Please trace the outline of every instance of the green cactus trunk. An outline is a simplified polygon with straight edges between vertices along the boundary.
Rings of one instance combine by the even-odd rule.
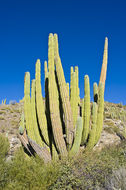
[[[96,125],[97,127],[96,123],[97,125],[96,121],[97,123],[97,105],[94,101],[93,103],[92,110],[92,119],[91,130],[90,128],[88,143],[87,142],[86,150],[90,150],[93,149],[93,148],[95,144],[96,130]]]
[[[38,144],[41,146],[44,146],[44,143],[41,138],[39,132],[37,121],[36,113],[35,100],[35,80],[32,80],[31,96],[31,105],[32,119],[32,123],[34,127],[33,129],[34,131],[36,142]]]
[[[98,106],[97,121],[96,136],[95,141],[96,139],[96,144],[100,138],[103,126],[103,120],[104,114],[103,116],[104,110],[104,84],[102,83],[101,82],[99,86],[98,99]]]
[[[61,62],[58,51],[58,39],[56,34],[54,34],[54,46],[55,58],[56,72],[58,80],[59,89],[62,103],[63,109],[64,118],[65,126],[66,140],[68,148],[69,147],[71,147],[73,140],[74,133],[73,124],[71,108],[69,100],[69,96],[67,88],[65,79],[63,70]]]
[[[46,144],[49,145],[49,139],[48,134],[47,121],[46,117],[45,112],[43,101],[42,94],[41,79],[41,66],[39,58],[36,63],[36,71],[35,75],[36,85],[36,103],[37,113],[39,125],[42,135],[43,138]]]
[[[45,104],[42,96],[41,77],[41,66],[39,58],[36,63],[36,67],[35,80],[32,81],[31,98],[30,97],[30,73],[26,72],[25,76],[24,91],[24,111],[25,119],[22,114],[19,131],[21,135],[20,136],[23,140],[24,134],[27,139],[27,144],[29,143],[33,148],[39,156],[43,158],[45,162],[53,160],[57,160],[63,158],[67,156],[72,157],[79,153],[80,144],[84,146],[86,151],[91,150],[100,138],[102,130],[103,124],[104,100],[104,91],[106,75],[107,67],[107,61],[108,41],[106,37],[105,43],[103,61],[99,86],[99,88],[95,82],[93,86],[94,92],[94,101],[92,109],[90,109],[91,104],[90,103],[90,89],[89,78],[87,74],[84,78],[84,93],[85,95],[81,106],[82,110],[81,115],[78,111],[80,107],[79,86],[79,73],[77,65],[75,68],[71,67],[70,96],[69,93],[69,83],[66,83],[63,69],[60,57],[59,55],[58,38],[56,34],[50,34],[48,44],[48,66],[46,61],[44,62],[45,80]],[[90,115],[90,110],[93,112]],[[79,114],[83,117],[78,117]],[[26,131],[23,130],[26,126]]]
[[[86,142],[89,134],[90,118],[90,90],[89,79],[88,75],[85,75],[84,80],[84,92],[85,96],[84,97],[84,108],[83,123],[83,129],[82,136],[82,140],[81,144],[84,145]]]
[[[67,83],[66,86],[67,86],[68,96],[69,98],[69,83]]]
[[[78,66],[75,66],[76,80],[76,89],[77,87],[76,91],[76,95],[77,97],[76,96],[79,106],[80,104],[80,99],[79,92],[80,94],[79,85],[79,73]]]
[[[82,100],[81,113],[82,118],[84,118],[84,97]]]
[[[59,98],[58,91],[56,83],[54,67],[54,41],[53,34],[50,34],[49,36],[49,40],[48,57],[49,75],[49,96],[50,114],[51,120],[53,133],[54,137],[54,139],[57,149],[61,156],[62,157],[67,156],[67,153],[65,141],[63,136],[62,125],[60,118],[59,105]]]
[[[72,148],[69,153],[70,158],[72,156],[74,156],[78,154],[81,142],[82,135],[83,125],[82,121],[82,117],[78,117],[76,125],[76,132],[74,142]]]
[[[97,104],[98,98],[98,87],[97,83],[94,83],[93,86],[93,90],[94,102],[96,102]]]
[[[27,132],[29,137],[35,141],[36,141],[35,135],[33,129],[32,116],[31,109],[30,94],[30,73],[28,72],[25,73],[24,86],[24,107],[25,119]]]
[[[102,65],[100,78],[99,85],[100,87],[100,83],[103,83],[104,87],[105,90],[105,85],[106,77],[107,69],[108,55],[108,39],[106,36],[105,41],[104,50],[103,57],[103,61]]]

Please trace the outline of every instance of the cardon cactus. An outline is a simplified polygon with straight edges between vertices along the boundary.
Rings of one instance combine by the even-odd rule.
[[[107,68],[108,54],[108,39],[106,36],[105,40],[104,51],[103,56],[103,60],[101,72],[99,84],[100,86],[100,83],[103,83],[105,89],[105,84],[106,78]]]
[[[72,66],[71,69],[71,81],[70,85],[71,83],[70,90],[70,102],[72,111],[73,121],[73,125],[75,129],[78,115],[78,104],[80,104],[79,90],[78,81],[78,68],[76,65],[75,70],[75,72]]]
[[[70,157],[76,155],[79,151],[81,141],[83,126],[83,122],[82,117],[79,116],[77,119],[76,128],[76,132],[73,145],[69,153],[69,155]]]
[[[29,143],[33,150],[46,162],[50,161],[51,159],[55,160],[63,158],[68,156],[72,157],[79,153],[80,146],[84,146],[86,150],[91,150],[99,140],[101,134],[103,123],[104,99],[104,90],[106,74],[106,69],[102,69],[102,75],[104,75],[101,80],[98,87],[94,82],[94,101],[93,106],[90,102],[90,86],[88,74],[84,76],[84,98],[81,104],[79,93],[80,93],[79,86],[79,72],[78,67],[71,67],[70,95],[69,94],[69,83],[66,83],[65,77],[63,69],[59,52],[58,42],[58,38],[57,34],[52,35],[52,32],[49,36],[48,47],[48,65],[46,60],[44,63],[45,79],[45,100],[42,96],[41,77],[41,64],[39,58],[36,63],[36,67],[35,80],[32,80],[31,95],[30,94],[30,73],[26,72],[25,76],[24,91],[24,117],[22,127],[23,125],[23,129],[20,133],[21,136],[24,136],[23,131],[26,131],[24,138],[23,137],[20,139],[25,139],[25,143],[28,149],[27,143]],[[106,66],[107,54],[107,41],[105,41],[105,48],[104,53],[103,62]]]
[[[64,116],[65,129],[66,137],[67,147],[70,148],[72,144],[73,140],[74,133],[73,122],[72,113],[70,104],[69,99],[69,95],[68,90],[66,84],[63,68],[61,62],[61,60],[59,56],[58,47],[58,39],[56,34],[54,34],[54,47],[55,57],[54,57],[56,68],[56,74],[58,81],[57,81],[59,88],[59,95],[61,98],[63,110]]]
[[[86,149],[89,150],[93,148],[95,144],[96,131],[97,123],[97,105],[94,101],[93,103],[92,110],[92,115],[91,113],[92,118],[91,119],[91,128],[89,132],[89,139],[87,144]]]
[[[89,79],[88,75],[85,75],[84,80],[84,92],[85,96],[84,97],[84,106],[83,121],[83,128],[82,139],[81,143],[83,146],[85,142],[86,143],[88,136],[89,132],[90,120],[90,90]]]
[[[96,82],[93,84],[93,90],[94,102],[96,102],[97,104],[98,96],[98,86]]]

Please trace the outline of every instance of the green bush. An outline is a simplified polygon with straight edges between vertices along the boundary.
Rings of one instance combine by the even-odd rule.
[[[14,159],[12,161],[9,166],[8,175],[8,181],[5,189],[9,190],[13,189],[18,190],[30,190],[39,190],[39,189],[43,190],[48,189],[49,186],[53,183],[54,183],[57,177],[58,169],[58,165],[55,163],[45,165],[41,159],[37,157],[35,158],[30,158],[25,156],[23,149],[19,149],[15,155]]]
[[[63,162],[60,169],[59,175],[55,183],[48,189],[52,190],[65,189],[74,190],[78,189],[83,190],[89,190],[87,189],[93,190],[97,189],[95,190],[101,189],[99,190],[105,189],[106,178],[112,175],[113,171],[119,168],[125,166],[126,168],[126,142],[122,142],[121,144],[117,146],[112,145],[114,146],[104,148],[101,152],[95,151],[90,153],[79,155],[75,160]]]
[[[37,157],[35,158],[26,156],[22,148],[17,151],[14,157],[11,162],[5,162],[5,156],[7,155],[8,147],[8,142],[6,138],[0,136],[0,151],[2,152],[0,162],[0,189],[9,190],[40,190],[77,190],[75,189],[82,190],[88,190],[86,189],[95,190],[104,190],[113,183],[112,186],[115,182],[115,177],[119,177],[118,172],[120,175],[125,174],[120,168],[126,168],[126,141],[122,141],[119,145],[115,145],[105,148],[101,151],[97,151],[82,153],[75,158],[71,160],[65,160],[49,163],[45,165],[41,159]],[[121,181],[122,188],[124,184],[123,179],[119,178]]]
[[[119,189],[121,190],[125,190],[126,188],[126,167],[120,167],[119,169],[115,170],[114,169],[112,175],[107,178],[106,181],[105,188],[109,190],[119,190]]]
[[[1,135],[0,136],[0,189],[3,189],[4,188],[6,183],[7,183],[8,175],[8,165],[5,161],[5,159],[9,149],[9,143],[7,138]]]
[[[5,159],[6,154],[7,155],[9,148],[9,143],[7,138],[2,135],[0,135],[0,160],[3,159]]]

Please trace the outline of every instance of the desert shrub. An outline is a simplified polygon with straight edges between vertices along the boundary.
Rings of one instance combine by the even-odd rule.
[[[66,161],[62,161],[60,164],[59,170],[58,174],[57,179],[49,188],[49,190],[59,190],[57,189],[64,190],[68,190],[79,189],[80,181],[79,177],[78,179],[73,170],[73,161],[69,160],[70,161],[66,160]]]
[[[0,189],[3,189],[4,188],[6,183],[7,183],[8,175],[8,165],[5,160],[6,158],[7,152],[8,154],[9,147],[9,143],[7,138],[1,135],[0,136]]]
[[[26,156],[22,148],[17,151],[12,161],[10,162],[6,162],[5,159],[8,149],[8,142],[5,137],[4,140],[0,141],[0,148],[1,152],[3,151],[2,155],[0,162],[0,189],[9,190],[13,189],[18,190],[25,190],[29,189],[37,190],[41,189],[42,190],[74,190],[78,189],[79,190],[107,190],[108,186],[110,187],[115,185],[115,181],[116,177],[122,181],[122,185],[124,180],[119,178],[121,175],[125,176],[125,172],[120,168],[126,168],[126,142],[122,141],[119,145],[113,145],[106,147],[101,151],[96,150],[92,152],[87,152],[82,153],[73,159],[54,162],[45,165],[41,159],[37,157],[36,158],[30,157],[26,157]]]
[[[23,190],[21,189],[28,190],[26,189],[35,190],[45,190],[53,183],[54,183],[57,177],[58,169],[58,165],[55,163],[45,165],[41,159],[37,157],[35,158],[29,158],[25,156],[23,150],[21,149],[19,149],[14,158],[10,164],[8,173],[9,173],[8,181],[6,187],[6,189],[13,190],[13,189],[18,190]]]
[[[114,146],[104,148],[101,152],[95,151],[96,152],[91,152],[84,154],[78,156],[78,157],[71,161],[71,160],[61,163],[59,175],[55,183],[51,185],[49,189],[52,190],[64,189],[73,190],[79,189],[80,190],[100,190],[105,189],[106,183],[106,179],[107,177],[112,175],[113,171],[121,167],[126,167],[126,142],[122,142],[121,144],[117,146],[112,145]]]
[[[118,189],[123,190],[125,190],[126,188],[126,167],[121,167],[117,170],[114,170],[111,176],[108,176],[110,177],[106,179],[106,183],[105,187],[106,185],[105,189],[110,190],[120,190]]]
[[[2,135],[0,135],[0,160],[3,159],[5,159],[6,154],[7,155],[9,148],[9,143],[7,138]]]

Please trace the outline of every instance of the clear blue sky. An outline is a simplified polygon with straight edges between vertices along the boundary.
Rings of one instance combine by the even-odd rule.
[[[43,93],[44,91],[44,60],[47,60],[48,52],[48,35],[50,32],[58,34],[59,42],[60,54],[64,70],[66,81],[69,82],[70,78],[70,66],[79,66],[79,76],[80,94],[82,98],[84,94],[84,75],[88,74],[90,78],[91,94],[93,89],[93,82],[98,82],[99,80],[103,54],[104,42],[105,37],[107,36],[109,41],[109,49],[108,68],[105,95],[105,100],[107,101],[126,104],[126,0],[75,0],[49,0],[0,0],[0,103],[5,97],[8,100],[15,100],[19,101],[23,96],[24,92],[24,73],[28,70],[31,74],[31,79],[33,79],[35,75],[35,63],[37,58],[40,58],[42,66],[42,79]]]

